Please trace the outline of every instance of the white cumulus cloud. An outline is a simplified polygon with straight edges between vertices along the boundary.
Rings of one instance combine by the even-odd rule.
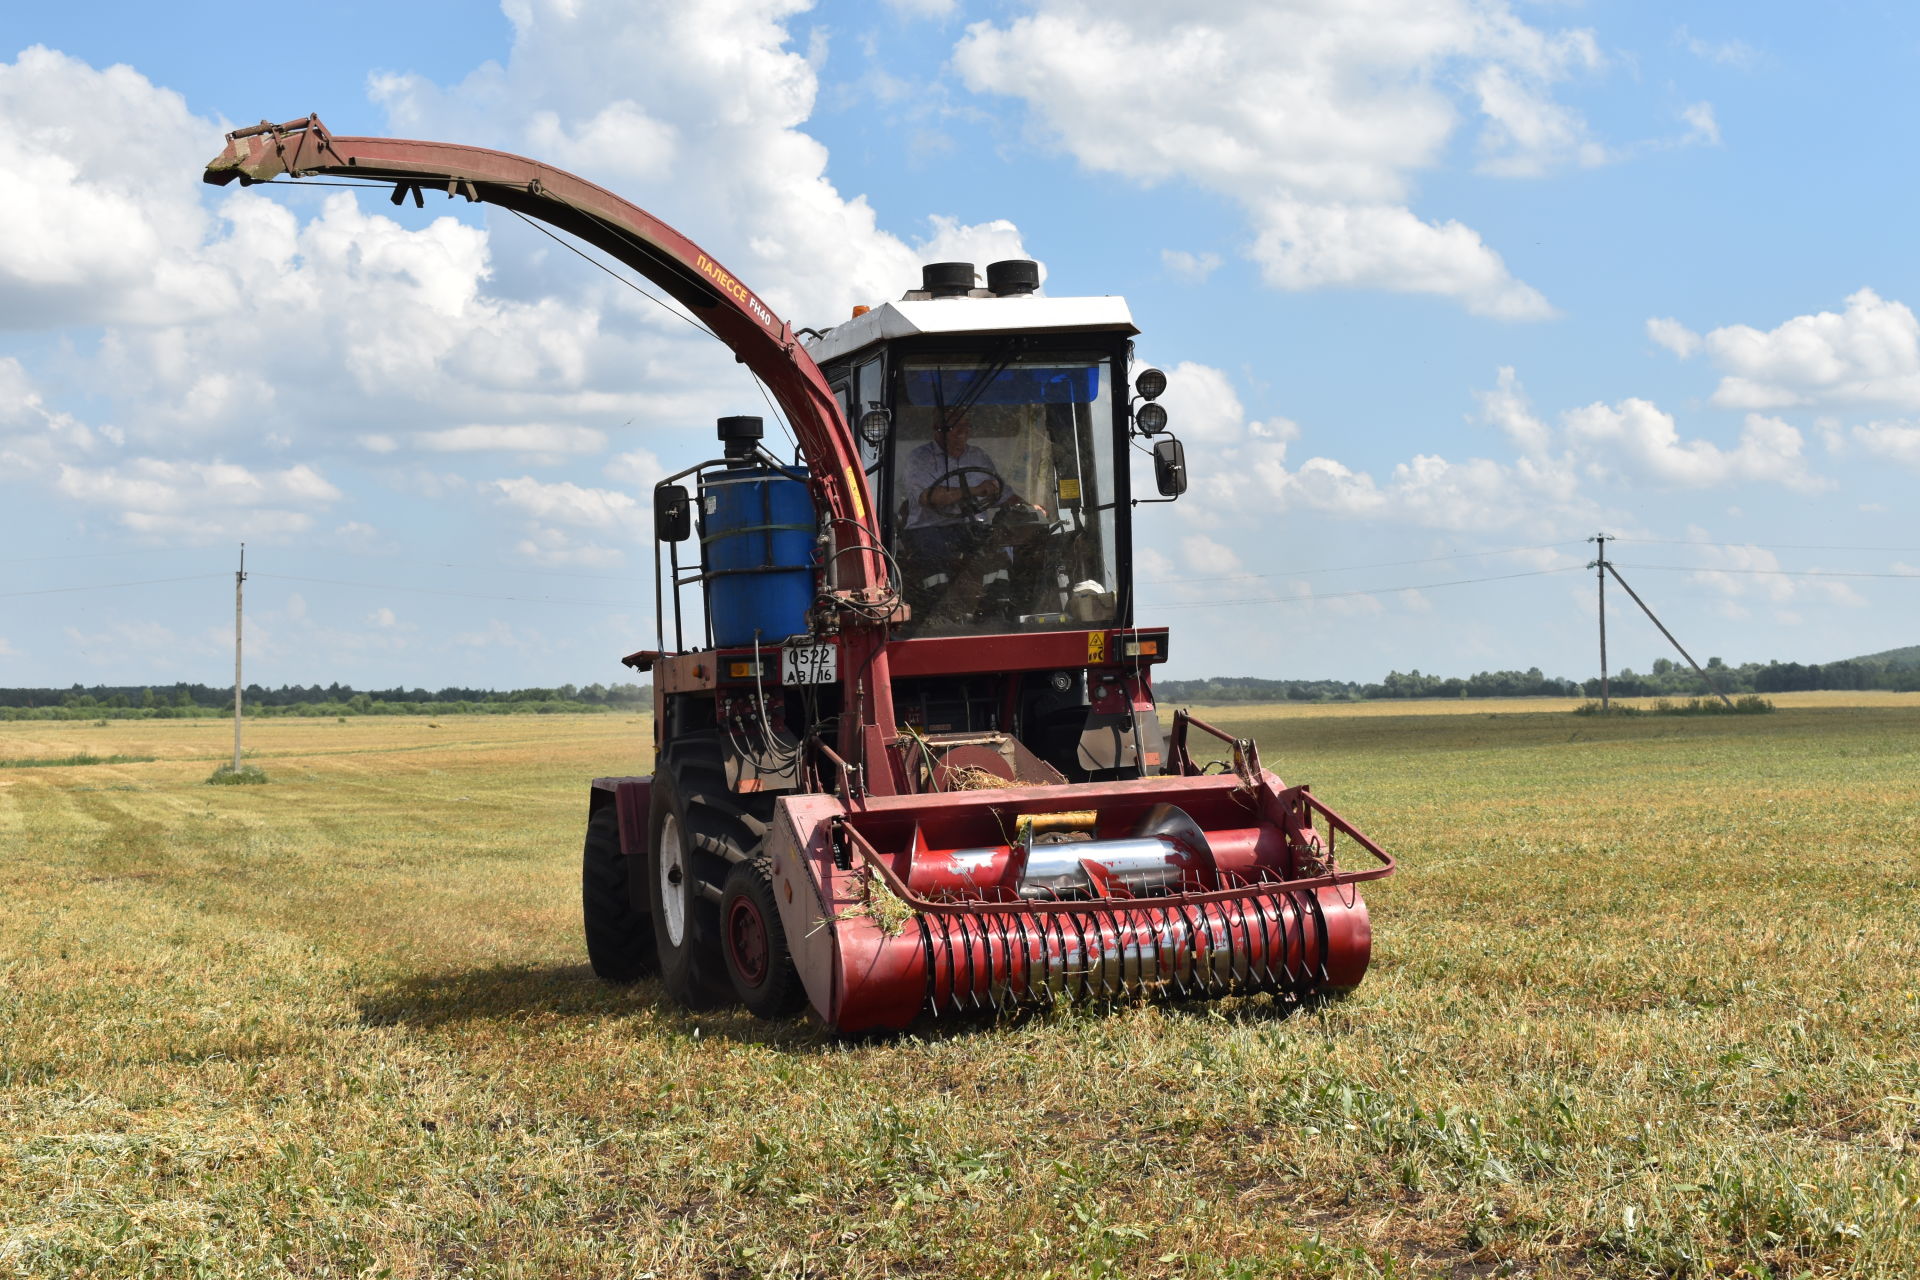
[[[1870,455],[1885,458],[1911,467],[1920,468],[1920,426],[1907,422],[1875,422],[1853,428],[1851,435],[1854,442]]]
[[[1668,318],[1649,318],[1646,322],[1646,332],[1652,341],[1683,359],[1689,358],[1699,350],[1701,343],[1700,335],[1692,331],[1675,319]]]
[[[597,530],[633,533],[640,530],[643,524],[640,504],[630,493],[579,486],[571,482],[542,482],[528,476],[497,480],[482,486],[504,504],[538,520]]]
[[[1766,481],[1803,489],[1821,487],[1825,483],[1805,469],[1802,433],[1781,419],[1748,414],[1735,447],[1726,450],[1705,439],[1682,440],[1674,417],[1650,402],[1636,397],[1611,405],[1596,403],[1569,411],[1563,416],[1568,443],[1599,472],[1621,472],[1671,486],[1702,488],[1743,481]]]
[[[209,221],[192,183],[200,164],[217,148],[222,125],[193,117],[179,94],[157,87],[126,65],[99,70],[65,54],[35,45],[0,67],[0,163],[7,175],[7,196],[0,199],[0,328],[42,328],[53,324],[113,321],[164,323],[231,303],[233,286],[206,254],[197,251]]]
[[[1218,254],[1206,251],[1196,252],[1168,249],[1161,252],[1162,264],[1170,274],[1179,279],[1193,283],[1203,283],[1223,262]]]
[[[308,464],[273,471],[257,470],[225,462],[175,462],[152,458],[137,458],[119,466],[92,468],[61,464],[55,484],[56,491],[75,501],[107,509],[121,524],[137,533],[199,540],[235,533],[265,537],[302,533],[312,528],[314,512],[341,500],[342,493]]]
[[[414,442],[424,450],[434,452],[512,452],[546,455],[593,454],[605,449],[606,438],[603,432],[586,427],[530,423],[489,425],[473,424],[417,434]]]
[[[582,541],[563,530],[536,523],[516,545],[516,550],[521,557],[535,564],[553,567],[567,566],[601,568],[616,568],[625,563],[625,552],[621,549]]]
[[[1534,414],[1524,388],[1520,384],[1513,366],[1505,366],[1498,370],[1496,388],[1476,393],[1483,419],[1503,432],[1514,446],[1526,457],[1539,457],[1545,455],[1552,441],[1551,429]]]
[[[1604,61],[1590,32],[1547,32],[1522,21],[1502,0],[1367,0],[1335,6],[1301,0],[1247,6],[1213,2],[1170,8],[1141,1],[1041,0],[1028,15],[972,24],[955,50],[955,65],[971,89],[1023,99],[1044,131],[1089,167],[1152,183],[1182,178],[1220,192],[1242,204],[1255,230],[1254,258],[1277,288],[1352,286],[1444,294],[1483,314],[1522,320],[1551,314],[1545,298],[1512,275],[1499,254],[1463,223],[1425,220],[1408,207],[1413,174],[1438,164],[1465,117],[1474,121],[1481,168],[1497,174],[1526,175],[1608,159],[1578,112],[1553,98],[1556,84],[1600,68]]]
[[[650,211],[686,231],[785,316],[816,325],[843,317],[851,306],[897,296],[916,281],[923,256],[951,253],[973,262],[1027,256],[1017,228],[1002,219],[963,225],[952,219],[931,219],[917,244],[884,231],[866,197],[844,195],[826,175],[828,150],[802,128],[816,107],[818,72],[806,52],[792,47],[788,21],[808,8],[803,0],[722,0],[693,6],[664,0],[516,0],[506,8],[514,27],[514,47],[504,66],[487,68],[450,87],[412,75],[376,76],[373,89],[399,135],[476,141],[540,156],[642,200]],[[656,177],[670,159],[672,182],[637,180]]]
[[[1257,235],[1251,253],[1268,283],[1284,289],[1348,286],[1455,296],[1472,312],[1504,319],[1536,319],[1552,314],[1550,305],[1535,288],[1512,278],[1500,256],[1485,245],[1478,233],[1456,220],[1431,224],[1401,205],[1312,202],[1281,198],[1265,202],[1256,212]]]
[[[1704,335],[1705,350],[1724,376],[1712,400],[1721,407],[1763,409],[1799,405],[1883,405],[1920,409],[1920,322],[1907,304],[1883,298],[1869,287],[1849,295],[1843,312],[1824,311],[1794,317],[1767,331],[1743,324],[1717,328]]]

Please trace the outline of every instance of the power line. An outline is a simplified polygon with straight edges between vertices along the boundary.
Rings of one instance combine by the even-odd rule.
[[[516,210],[509,208],[508,212],[617,281],[652,301],[708,337],[718,337],[711,330],[683,311],[670,305],[662,298],[650,292],[591,256],[575,245]],[[797,449],[797,441],[785,420],[774,408],[773,401],[757,374],[751,374],[756,386],[767,403],[776,423]]]
[[[1610,536],[1608,541],[1650,545],[1666,545],[1729,548],[1749,548],[1771,550],[1856,551],[1920,554],[1920,547],[1859,546],[1815,544],[1763,544],[1751,542],[1736,543],[1673,539],[1627,538]]]
[[[1824,577],[1843,578],[1920,579],[1920,572],[1910,573],[1860,571],[1800,570],[1699,566],[1635,564],[1624,566],[1641,570],[1758,575],[1820,578]]]
[[[549,597],[527,597],[463,592],[395,584],[380,584],[289,575],[254,572],[251,576],[260,579],[266,579],[457,598],[622,609],[635,607],[632,602],[614,602],[595,600],[579,600]]]
[[[712,331],[688,314],[670,305],[664,300],[620,274],[548,228],[514,209],[507,210],[520,220],[617,281],[652,301],[705,336],[715,337]]]
[[[1343,572],[1352,572],[1387,567],[1401,567],[1471,558],[1482,558],[1549,549],[1579,543],[1582,539],[1571,539],[1553,543],[1476,552],[1464,552],[1425,558],[1368,564],[1283,571],[1260,574],[1255,573],[1147,580],[1137,585],[1178,585],[1200,582],[1263,579]]]
[[[718,337],[710,329],[688,313],[672,305],[665,299],[651,292],[584,251],[578,246],[518,210],[503,206],[495,206],[503,208],[530,227],[620,283],[649,300],[707,337]],[[301,184],[373,190],[382,190],[386,184],[318,181],[299,178]],[[773,418],[797,449],[797,442],[783,416],[774,409]],[[755,382],[772,410],[773,402],[755,374]]]
[[[432,559],[381,556],[361,557],[357,553],[332,551],[318,548],[302,548],[301,556],[373,558],[396,564],[408,564],[491,573],[501,572],[542,577],[559,577],[618,582],[632,582],[632,575],[583,573],[542,567],[531,568],[502,565],[476,565]],[[170,554],[197,554],[202,548],[180,547],[176,548],[151,548],[85,553],[73,553],[36,557],[0,558],[0,565],[38,563],[75,559],[108,558],[131,555]]]
[[[1733,702],[1713,678],[1693,657],[1619,572],[1616,565],[1606,559],[1605,547],[1609,537],[1602,532],[1593,538],[1598,547],[1598,557],[1590,567],[1596,567],[1600,609],[1599,613],[1600,623],[1602,698],[1602,710],[1607,709],[1609,701],[1605,654],[1605,623],[1604,600],[1605,576],[1609,573],[1656,627],[1715,693],[1729,710],[1735,709]]]
[[[1568,565],[1550,569],[1388,588],[1307,595],[1287,598],[1271,597],[1172,603],[1143,602],[1142,609],[1186,609],[1259,605],[1304,604],[1351,597],[1383,595],[1557,574],[1573,571],[1583,566]]]
[[[1238,607],[1256,605],[1308,604],[1320,601],[1363,596],[1374,596],[1551,575],[1572,571],[1584,567],[1570,565],[1557,568],[1388,588],[1317,594],[1294,597],[1266,597],[1188,602],[1142,602],[1142,608],[1165,610]],[[1920,573],[1885,573],[1834,571],[1805,571],[1754,569],[1722,569],[1700,566],[1630,565],[1623,567],[1683,572],[1712,573],[1717,572],[1798,577],[1880,578],[1920,579]]]
[[[114,583],[93,584],[0,593],[0,598],[10,598],[51,594],[113,589],[194,581],[226,577],[224,573],[210,573],[171,578]]]
[[[106,558],[133,555],[167,554],[195,550],[197,548],[130,548],[121,550],[84,553],[66,553],[43,556],[0,558],[0,564],[23,564],[75,559]]]
[[[393,557],[393,562],[418,564],[438,568],[450,568],[492,573],[503,572],[534,576],[549,577],[554,576],[587,580],[621,582],[633,582],[633,575],[584,573],[544,568],[526,568],[498,565],[480,566],[433,560],[416,560]]]
[[[756,387],[766,404],[774,420],[797,453],[799,449],[797,439],[785,417],[779,410],[763,381],[757,373],[751,375]]]

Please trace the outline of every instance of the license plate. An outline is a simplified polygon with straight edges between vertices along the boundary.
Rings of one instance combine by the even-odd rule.
[[[782,648],[782,680],[784,685],[830,684],[838,681],[837,646],[830,644]]]

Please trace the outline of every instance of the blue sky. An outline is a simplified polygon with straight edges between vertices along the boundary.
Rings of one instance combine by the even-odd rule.
[[[298,28],[228,4],[72,7],[11,17],[0,49],[0,391],[0,684],[219,682],[231,667],[231,561],[248,542],[250,679],[368,686],[580,684],[621,678],[617,656],[652,642],[644,489],[707,451],[714,416],[759,410],[759,394],[723,349],[512,219],[452,203],[417,211],[331,189],[221,190],[197,181],[228,127],[318,111],[336,131],[439,138],[522,152],[583,173],[674,222],[799,324],[821,325],[911,287],[921,260],[1036,257],[1052,294],[1125,294],[1189,452],[1194,489],[1139,521],[1141,621],[1175,626],[1171,673],[1375,678],[1390,669],[1595,671],[1590,534],[1608,532],[1621,569],[1697,656],[1818,661],[1920,642],[1920,540],[1909,497],[1920,472],[1920,285],[1911,248],[1920,20],[1902,6],[1674,6],[1374,1],[1177,5],[1110,1],[644,4],[515,0],[498,10],[452,2],[337,5]],[[1614,612],[1612,663],[1643,669],[1668,651],[1650,623]]]

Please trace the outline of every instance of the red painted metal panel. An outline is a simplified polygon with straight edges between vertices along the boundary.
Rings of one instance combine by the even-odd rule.
[[[615,792],[622,851],[629,858],[645,858],[648,851],[652,776],[621,779]]]
[[[713,690],[717,683],[716,673],[720,659],[715,653],[701,652],[692,654],[662,656],[654,663],[654,680],[656,692],[662,695]]]
[[[1295,998],[1356,986],[1368,965],[1371,931],[1359,883],[1391,873],[1392,859],[1298,787],[1282,789],[1278,778],[1263,772],[1250,784],[1231,775],[1150,778],[1097,784],[874,798],[856,813],[826,795],[783,798],[770,844],[777,868],[792,890],[781,911],[813,1007],[828,1025],[843,1032],[905,1027],[921,1014],[1153,990],[1197,994],[1266,990]],[[927,839],[984,846],[1018,814],[1096,809],[1104,838],[1127,829],[1139,813],[1161,800],[1181,805],[1216,839],[1217,885],[1153,897],[1064,900],[935,900],[911,890],[914,854],[945,858],[950,849],[928,850]],[[1351,871],[1328,864],[1342,834],[1375,858],[1380,865]],[[1311,829],[1316,814],[1330,826],[1325,843]],[[844,851],[844,868],[834,861],[836,839]]]
[[[1091,665],[1117,665],[1117,638],[1135,635],[1166,636],[1166,630],[1066,631],[895,639],[888,646],[894,678],[938,675],[1083,668]]]
[[[818,794],[783,797],[777,804],[767,842],[776,901],[792,956],[813,1010],[828,1024],[833,1026],[837,1007],[838,931],[834,917],[840,908],[830,903],[827,896],[834,885],[828,823],[845,810],[836,797]]]
[[[1087,662],[1087,632],[1073,632],[918,638],[892,641],[888,646],[894,678],[1081,667]]]

